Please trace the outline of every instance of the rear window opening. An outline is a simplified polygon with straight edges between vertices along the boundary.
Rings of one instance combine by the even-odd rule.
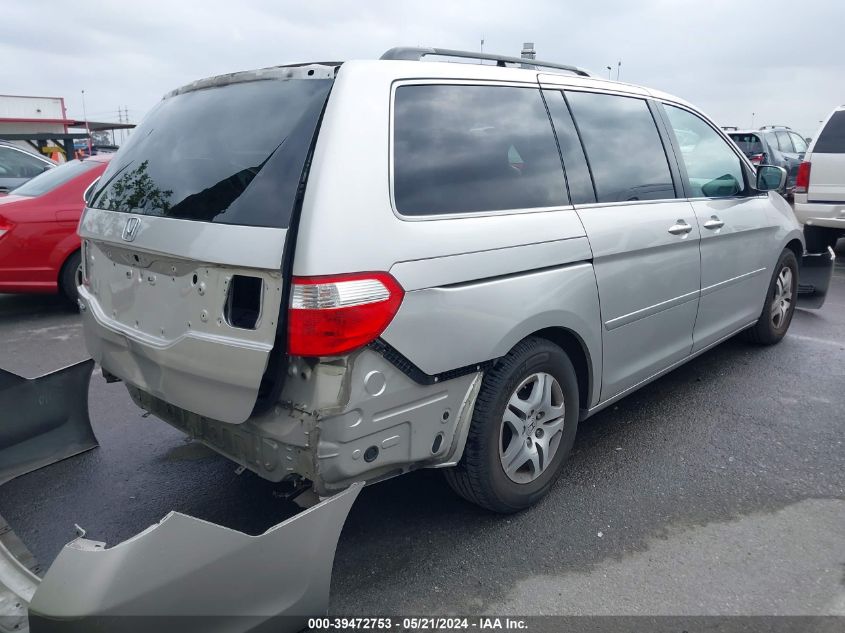
[[[90,206],[98,209],[179,219],[260,227],[288,228],[306,161],[333,80],[306,75],[303,70],[300,78],[247,80],[168,95],[150,112],[106,170],[93,193]]]
[[[833,114],[819,135],[814,148],[814,153],[845,153],[845,110],[839,110]]]
[[[729,136],[745,155],[750,157],[752,155],[763,153],[764,149],[761,141],[756,134],[738,134],[730,133]]]
[[[261,278],[243,275],[234,275],[229,285],[224,312],[225,319],[230,326],[242,329],[256,329],[261,311],[263,282]]]

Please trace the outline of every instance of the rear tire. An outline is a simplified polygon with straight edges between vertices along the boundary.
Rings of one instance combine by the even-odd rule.
[[[61,294],[70,302],[75,306],[78,305],[78,298],[77,279],[81,271],[81,255],[80,251],[76,251],[69,256],[65,262],[60,272],[59,279],[59,289]]]
[[[793,250],[785,249],[780,256],[771,279],[762,311],[757,323],[752,327],[745,331],[746,339],[753,343],[764,345],[772,345],[778,343],[785,335],[790,325],[794,312],[797,297],[798,277],[798,263]]]
[[[579,411],[579,395],[576,373],[570,360],[562,349],[545,339],[531,337],[522,341],[485,375],[476,402],[463,456],[457,467],[444,471],[448,483],[462,498],[497,513],[513,513],[533,505],[547,493],[559,475],[563,464],[570,451],[576,435]]]

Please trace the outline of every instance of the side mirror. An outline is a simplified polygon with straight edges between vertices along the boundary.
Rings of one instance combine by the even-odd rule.
[[[757,191],[775,191],[782,190],[786,183],[787,177],[787,173],[785,169],[780,167],[769,165],[762,165],[757,167],[756,186]]]

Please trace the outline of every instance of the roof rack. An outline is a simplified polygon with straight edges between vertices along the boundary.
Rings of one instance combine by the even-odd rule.
[[[508,64],[516,64],[527,67],[540,68],[548,68],[567,71],[580,76],[590,77],[589,72],[574,66],[541,61],[533,59],[500,55],[478,52],[426,47],[395,47],[385,52],[380,59],[387,60],[421,61],[425,56],[455,57],[471,59],[495,61],[497,66],[506,68]]]
[[[736,126],[721,126],[721,129],[724,131],[738,131],[739,128]]]
[[[759,128],[760,130],[775,129],[782,129],[791,130],[792,128],[788,126],[784,125],[764,125]]]

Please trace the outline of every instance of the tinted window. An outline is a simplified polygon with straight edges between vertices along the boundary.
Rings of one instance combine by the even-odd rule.
[[[607,202],[675,198],[675,192],[665,152],[654,121],[645,100],[597,93],[566,92],[566,95],[583,142],[592,173],[598,202]]]
[[[744,153],[748,156],[763,153],[764,149],[761,140],[756,134],[740,133],[729,133],[729,136],[740,149]]]
[[[101,163],[86,161],[72,160],[42,173],[13,190],[16,195],[30,196],[35,197],[50,192],[80,175],[93,169]]]
[[[488,86],[420,85],[399,87],[396,92],[394,122],[394,196],[397,209],[402,214],[417,215],[476,212],[556,206],[567,204],[564,176],[552,128],[539,89]]]
[[[807,144],[805,140],[796,133],[790,133],[791,139],[796,152],[801,153],[806,152],[807,148]]]
[[[148,115],[115,157],[98,183],[91,206],[108,210],[203,221],[256,226],[286,227],[289,222],[302,172],[320,115],[332,82],[326,79],[270,79],[244,82],[192,91],[165,98]]]
[[[777,138],[780,151],[793,153],[795,150],[793,146],[792,141],[788,132],[783,131],[779,131],[775,133]]]
[[[679,141],[683,161],[686,168],[691,197],[727,197],[736,196],[744,190],[744,179],[741,161],[728,144],[713,128],[702,119],[685,110],[667,105],[665,109],[672,127]]]
[[[45,170],[51,168],[49,164],[23,151],[20,151],[6,147],[0,146],[0,177],[5,178],[32,178],[44,172]]]
[[[819,153],[845,153],[845,110],[841,110],[834,113],[821,132],[817,140],[813,151]]]
[[[545,90],[544,94],[554,126],[558,143],[563,158],[565,173],[571,201],[575,204],[592,203],[596,201],[592,182],[583,149],[567,105],[561,91]]]

